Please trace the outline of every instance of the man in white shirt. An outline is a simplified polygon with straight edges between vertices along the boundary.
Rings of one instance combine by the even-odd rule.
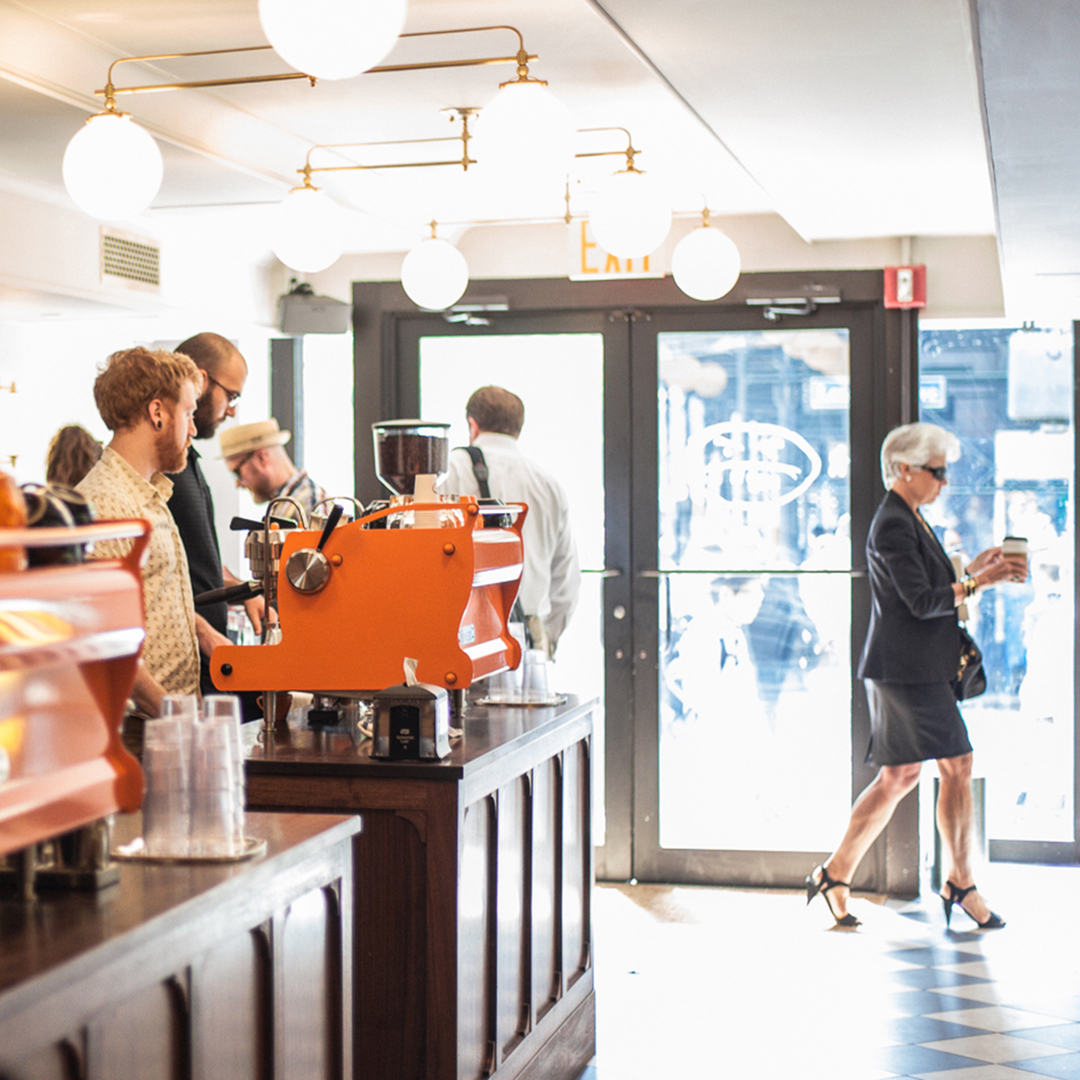
[[[551,655],[577,604],[580,588],[580,568],[570,526],[568,500],[562,487],[552,475],[522,455],[516,441],[524,424],[524,405],[518,396],[496,385],[478,389],[467,402],[466,413],[470,435],[470,447],[481,450],[490,496],[506,502],[522,501],[530,507],[523,529],[524,565],[518,598],[535,647],[544,647]],[[468,451],[459,447],[450,454],[448,477],[439,490],[452,494],[481,496],[480,484]]]
[[[165,693],[199,693],[199,648],[209,651],[228,640],[210,628],[205,639],[197,631],[186,553],[167,503],[174,487],[164,473],[180,473],[186,466],[188,448],[196,430],[193,418],[203,383],[202,373],[187,356],[137,347],[112,354],[101,369],[94,384],[94,397],[102,419],[114,435],[98,462],[76,488],[89,499],[100,519],[146,518],[153,526],[145,565],[142,571],[146,626],[146,638],[132,694],[138,713],[156,717]],[[93,555],[98,558],[118,557],[130,549],[131,541],[110,541],[97,544]]]

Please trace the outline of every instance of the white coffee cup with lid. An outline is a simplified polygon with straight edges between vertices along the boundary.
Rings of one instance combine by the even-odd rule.
[[[1028,554],[1028,542],[1026,537],[1006,536],[1002,542],[1002,554],[1007,557],[1020,557],[1027,558]]]
[[[1026,560],[1028,556],[1028,542],[1026,537],[1007,536],[1003,539],[1001,547],[1003,556],[1008,557],[1021,557]],[[1012,581],[1017,582],[1021,580],[1018,576],[1013,576]]]

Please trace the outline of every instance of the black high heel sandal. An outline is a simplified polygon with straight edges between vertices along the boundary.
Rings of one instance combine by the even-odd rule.
[[[975,884],[963,889],[959,888],[949,879],[946,883],[949,890],[948,896],[942,895],[941,899],[943,904],[947,929],[949,927],[953,905],[958,906],[981,929],[997,929],[1002,928],[1007,924],[1000,916],[991,911],[988,917],[984,922],[980,923],[962,907],[962,901],[972,892],[978,890]]]
[[[832,879],[822,863],[805,880],[808,905],[819,892],[825,901],[837,925],[846,928],[853,928],[861,925],[861,921],[857,917],[850,913],[841,916],[837,914],[828,895],[829,891],[836,887],[846,887],[850,889],[850,883]],[[816,877],[819,873],[821,878]]]

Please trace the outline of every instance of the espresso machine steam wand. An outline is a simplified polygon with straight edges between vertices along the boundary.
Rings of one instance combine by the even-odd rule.
[[[271,608],[276,610],[277,596],[277,579],[285,536],[284,530],[271,528],[274,509],[278,504],[288,503],[295,509],[300,527],[307,529],[309,524],[305,509],[297,500],[289,496],[280,496],[270,501],[265,514],[261,534],[257,531],[250,532],[244,547],[254,576],[260,580],[265,601],[265,612],[259,644],[273,644],[281,632],[276,623],[271,628],[270,617]],[[263,689],[263,742],[265,755],[272,758],[275,752],[274,735],[276,720],[278,691]]]

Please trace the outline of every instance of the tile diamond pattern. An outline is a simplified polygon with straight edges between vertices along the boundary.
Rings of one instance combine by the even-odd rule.
[[[1052,924],[1039,912],[1023,911],[1022,897],[1036,895],[1019,868],[1009,868],[1017,893],[1009,905],[1010,927],[999,933],[947,931],[935,903],[857,902],[863,925],[857,933],[835,934],[824,909],[806,908],[800,898],[779,892],[651,886],[599,888],[596,909],[598,1056],[579,1080],[645,1080],[654,1076],[749,1077],[760,1080],[1015,1080],[1043,1077],[1080,1080],[1080,970],[1071,959],[1080,953],[1080,926]],[[1054,909],[1073,910],[1080,872],[1055,875]],[[606,918],[619,904],[624,909],[606,932]],[[671,917],[682,907],[686,920]]]

